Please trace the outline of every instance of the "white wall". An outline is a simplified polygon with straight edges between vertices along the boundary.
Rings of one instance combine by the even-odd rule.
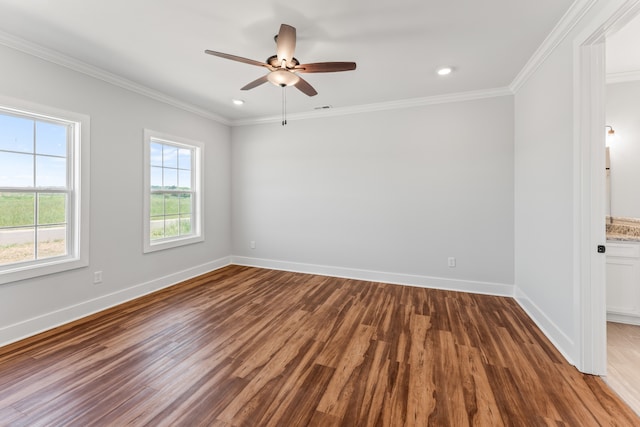
[[[513,97],[507,96],[479,100],[309,120],[290,120],[285,128],[276,123],[232,128],[232,228],[234,260],[246,263],[431,286],[459,288],[481,292],[512,293],[513,278]],[[446,261],[449,256],[457,257],[457,268],[449,268]],[[256,249],[250,249],[250,241],[255,241]]]
[[[640,218],[640,197],[638,197],[640,189],[640,81],[607,85],[606,120],[617,132],[610,143],[611,175],[611,199],[613,216],[623,217]]]
[[[0,94],[62,109],[89,115],[91,123],[91,212],[90,267],[0,286],[0,345],[30,334],[208,270],[227,262],[230,251],[230,132],[228,127],[199,116],[0,45],[0,61],[3,65],[0,83]],[[205,142],[205,242],[179,248],[142,255],[143,164],[143,149],[142,140],[144,128]],[[93,271],[102,270],[104,282],[98,286],[92,283]]]
[[[558,345],[562,346],[568,357],[575,358],[573,266],[573,202],[574,157],[573,148],[573,76],[572,47],[566,44],[559,48],[517,93],[515,97],[515,280],[523,304]]]

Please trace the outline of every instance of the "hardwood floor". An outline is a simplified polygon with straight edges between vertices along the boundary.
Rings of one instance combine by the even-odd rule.
[[[235,266],[231,266],[0,349],[0,424],[12,426],[126,426],[428,426],[595,426],[600,425],[639,426],[640,420],[598,377],[583,375],[566,362],[512,299],[409,287]]]
[[[631,407],[638,414],[640,414],[640,326],[609,322],[607,324],[607,354],[608,362],[607,377],[606,381],[616,393],[618,393]]]

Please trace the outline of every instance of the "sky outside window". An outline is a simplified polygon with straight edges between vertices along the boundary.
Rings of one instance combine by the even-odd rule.
[[[0,187],[17,188],[47,187],[54,188],[65,188],[67,184],[67,178],[66,174],[68,127],[65,125],[18,117],[0,113]]]

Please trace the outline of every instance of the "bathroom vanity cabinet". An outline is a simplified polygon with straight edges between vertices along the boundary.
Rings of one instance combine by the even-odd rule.
[[[632,241],[628,242],[620,241],[607,241],[606,274],[607,320],[617,322],[640,325],[640,242]]]

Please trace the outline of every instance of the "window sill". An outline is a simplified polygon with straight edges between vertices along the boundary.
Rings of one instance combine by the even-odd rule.
[[[161,240],[156,243],[145,243],[145,246],[143,250],[144,253],[150,253],[163,250],[192,244],[204,241],[204,237],[201,235],[184,238],[170,239]]]
[[[27,264],[23,266],[11,266],[6,269],[0,271],[0,285],[49,275],[88,266],[88,260],[75,258],[63,258],[61,259],[54,259],[36,264]]]

